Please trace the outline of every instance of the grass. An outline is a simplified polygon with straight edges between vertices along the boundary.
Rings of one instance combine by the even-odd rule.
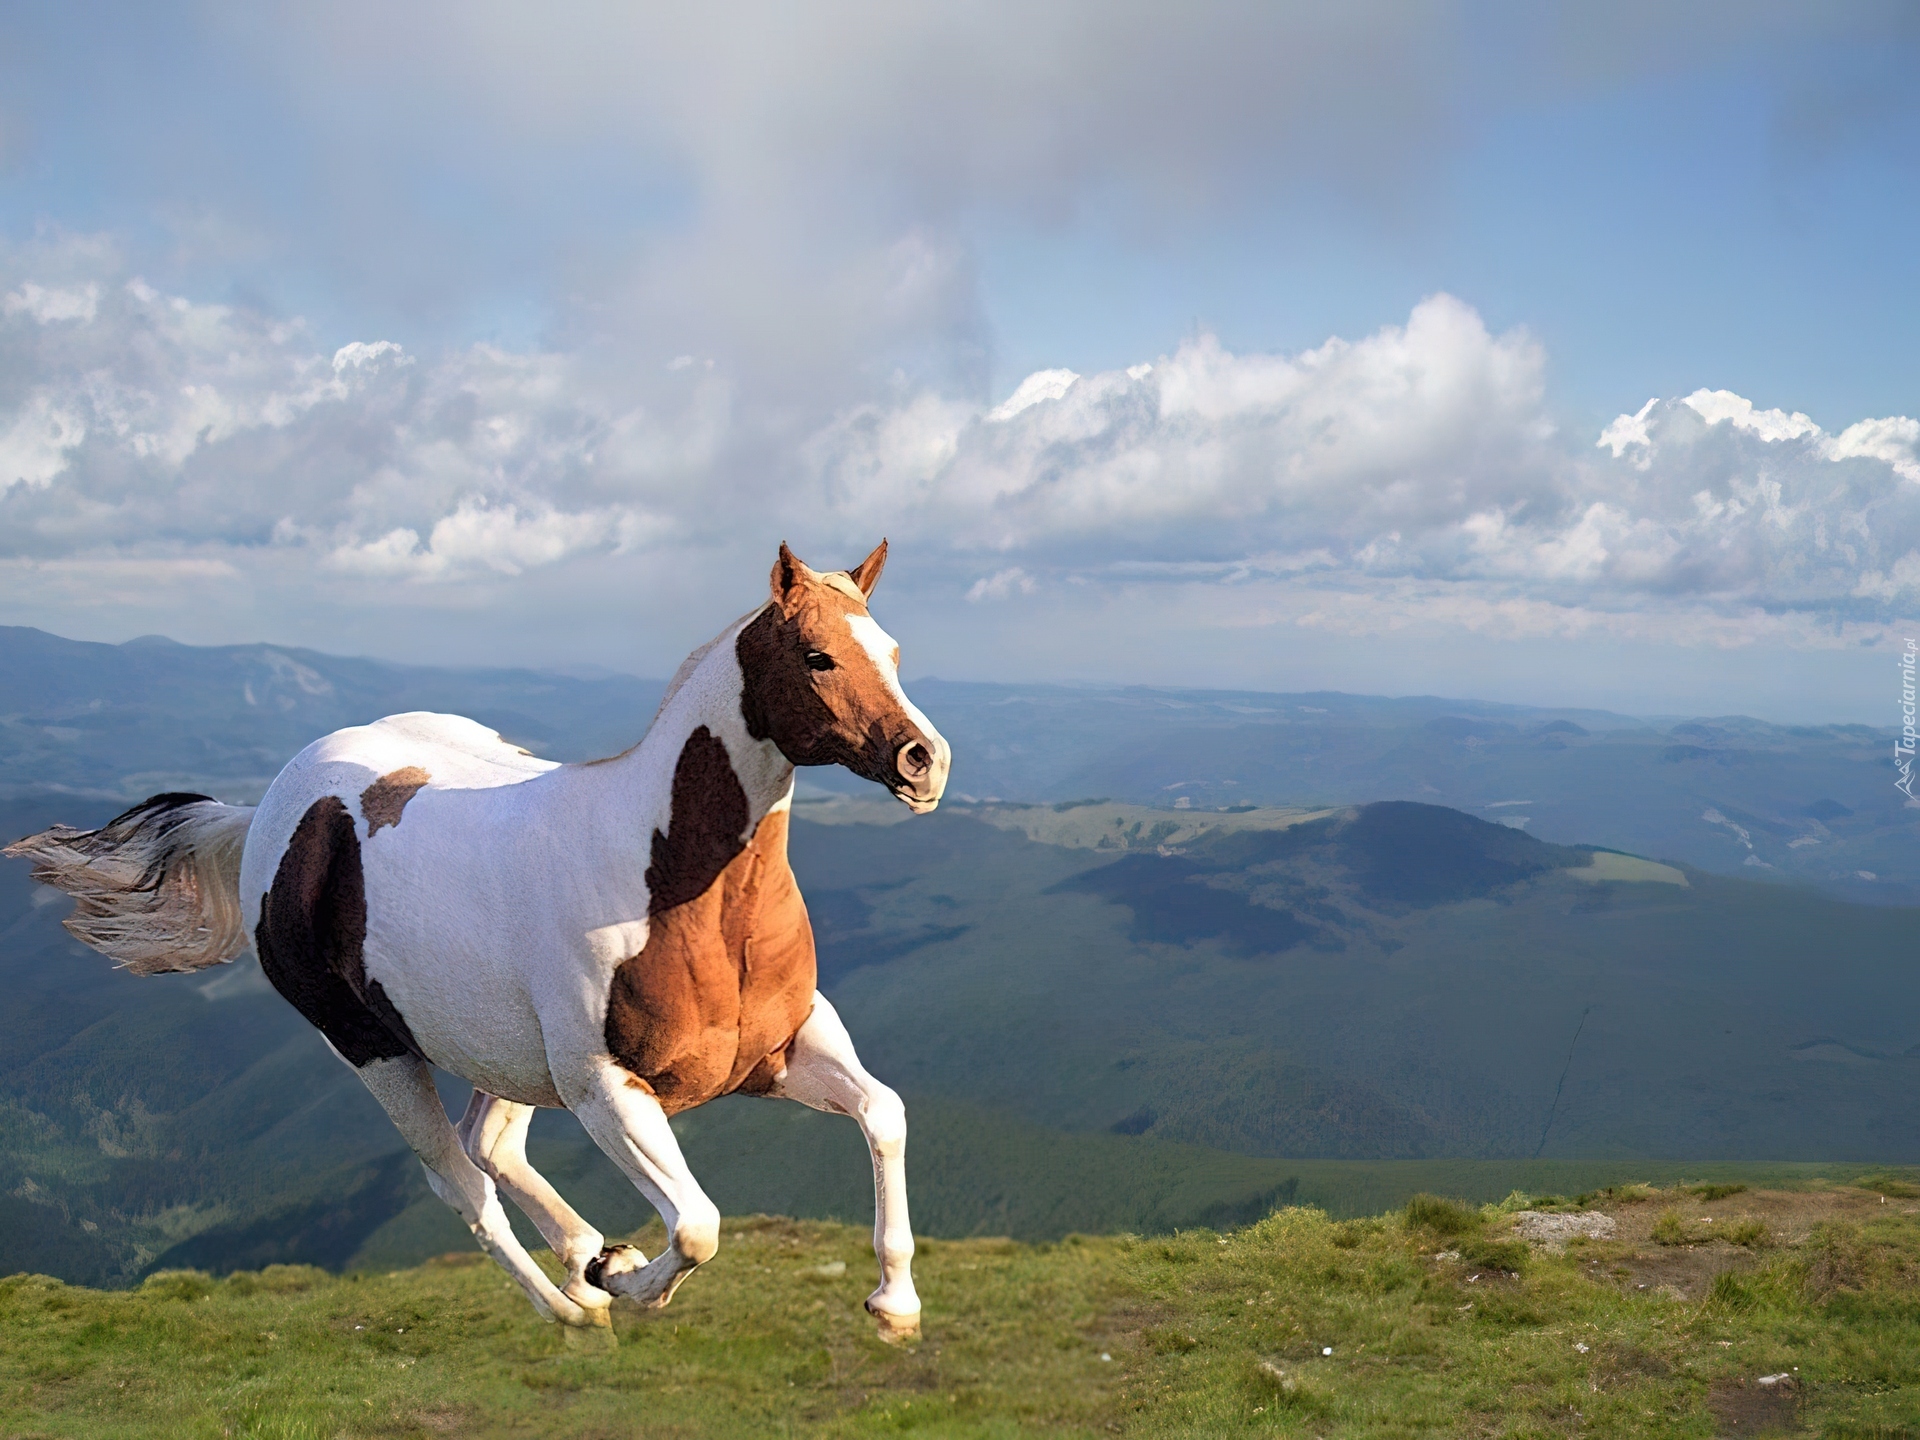
[[[1827,1435],[1920,1435],[1920,1213],[1833,1186],[1809,1197],[1749,1196],[1796,1217],[1779,1247],[1757,1254],[1708,1240],[1687,1251],[1641,1249],[1666,1217],[1643,1206],[1617,1210],[1623,1240],[1577,1243],[1506,1268],[1465,1253],[1471,1244],[1511,1246],[1507,1212],[1422,1198],[1399,1213],[1343,1221],[1296,1207],[1234,1232],[1083,1238],[1030,1246],[997,1239],[925,1242],[916,1266],[927,1308],[923,1343],[900,1350],[879,1344],[858,1304],[871,1279],[865,1231],[760,1217],[727,1222],[721,1253],[659,1318],[622,1317],[615,1344],[542,1326],[496,1268],[465,1254],[397,1273],[338,1276],[291,1265],[215,1279],[192,1271],[153,1276],[138,1290],[102,1293],[27,1275],[0,1282],[0,1432],[12,1437],[321,1440],[368,1437],[875,1436],[911,1431],[930,1437],[1131,1436],[1709,1436],[1802,1422]],[[1656,1197],[1690,1225],[1698,1199],[1670,1190]],[[1634,1280],[1650,1264],[1684,1283],[1654,1288]]]
[[[1688,1187],[1690,1193],[1705,1201],[1712,1201],[1722,1199],[1745,1192],[1749,1187],[1743,1183],[1731,1183],[1727,1184],[1705,1184]]]

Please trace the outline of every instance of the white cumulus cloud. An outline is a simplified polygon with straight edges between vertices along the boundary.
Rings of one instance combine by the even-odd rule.
[[[514,576],[528,568],[551,564],[579,551],[608,544],[631,532],[636,521],[628,515],[607,511],[573,514],[553,510],[524,514],[514,504],[491,505],[483,500],[470,499],[435,523],[425,542],[412,528],[400,527],[370,541],[344,544],[329,552],[324,562],[333,569],[381,577],[430,580],[454,577],[479,569]]]
[[[1031,595],[1037,588],[1034,580],[1021,567],[1008,567],[977,580],[966,593],[967,601],[976,603],[986,600],[1004,600],[1016,594]]]
[[[830,493],[846,511],[887,503],[909,507],[915,523],[970,548],[1001,549],[1094,542],[1171,559],[1279,542],[1294,550],[1332,542],[1357,550],[1391,529],[1422,536],[1489,504],[1537,500],[1551,491],[1550,427],[1541,411],[1543,355],[1524,331],[1493,337],[1470,307],[1439,295],[1418,306],[1405,324],[1353,342],[1338,339],[1296,356],[1236,355],[1205,334],[1148,365],[1091,376],[1049,370],[1025,380],[1005,402],[984,412],[927,399],[866,408],[832,426],[812,451]]]
[[[197,584],[243,577],[277,592],[337,597],[349,575],[406,604],[515,586],[604,557],[641,556],[655,584],[704,583],[713,556],[790,539],[854,558],[883,534],[916,551],[918,582],[974,602],[1061,597],[1076,585],[1139,596],[1145,587],[1213,586],[1246,611],[1313,630],[1439,623],[1486,633],[1660,633],[1720,646],[1739,635],[1847,645],[1920,602],[1920,422],[1901,416],[1861,419],[1832,434],[1806,415],[1712,388],[1648,403],[1587,435],[1564,432],[1545,397],[1546,354],[1524,328],[1495,333],[1458,297],[1430,296],[1401,323],[1290,354],[1234,352],[1206,333],[1140,363],[1095,374],[1043,369],[997,397],[894,372],[869,376],[861,402],[843,402],[852,378],[809,396],[664,349],[637,367],[629,347],[518,348],[484,344],[420,355],[385,337],[323,347],[303,323],[160,292],[95,245],[69,256],[56,284],[0,250],[0,596],[14,576],[50,577],[192,560]],[[896,255],[909,288],[927,257],[909,244]]]

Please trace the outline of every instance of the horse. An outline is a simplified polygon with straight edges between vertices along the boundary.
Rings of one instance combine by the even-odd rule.
[[[726,1094],[779,1097],[856,1120],[872,1153],[879,1286],[864,1301],[884,1339],[907,1340],[920,1331],[904,1164],[906,1117],[899,1095],[866,1072],[834,1007],[816,988],[815,940],[786,849],[796,766],[838,765],[883,787],[919,815],[938,806],[951,762],[948,744],[900,688],[898,648],[867,608],[888,554],[885,540],[851,571],[817,573],[781,544],[767,600],[685,659],[639,744],[614,757],[569,765],[541,759],[470,719],[418,711],[321,737],[286,765],[254,808],[181,793],[157,794],[92,832],[57,825],[4,851],[34,860],[34,877],[75,896],[69,931],[136,974],[195,970],[231,960],[251,944],[267,979],[360,1077],[424,1165],[428,1181],[547,1320],[606,1327],[615,1298],[655,1311],[719,1248],[720,1214],[687,1167],[668,1118]],[[527,1129],[537,1107],[565,1107],[662,1216],[669,1238],[653,1259],[592,1229],[527,1162]],[[502,1194],[529,1217],[567,1272],[556,1286],[517,1240],[500,1202]],[[473,1099],[456,1128],[434,1089],[434,1066],[470,1082]]]

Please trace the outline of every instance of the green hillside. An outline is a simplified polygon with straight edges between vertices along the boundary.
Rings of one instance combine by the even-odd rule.
[[[1891,732],[1860,725],[1779,725],[1741,716],[1646,720],[1601,712],[1497,704],[1460,698],[957,684],[916,682],[915,697],[955,745],[954,790],[980,798],[1051,803],[1097,796],[1148,806],[1341,806],[1389,799],[1439,804],[1501,821],[1553,842],[1609,846],[1729,874],[1802,880],[1839,896],[1873,903],[1920,904],[1920,816],[1893,787]]]
[[[1913,914],[1564,846],[1438,807],[1390,804],[1349,811],[1163,811],[1116,805],[956,807],[916,820],[894,805],[833,799],[798,806],[793,847],[821,940],[822,977],[873,1067],[910,1100],[913,1215],[923,1233],[1024,1237],[1242,1224],[1288,1202],[1366,1214],[1426,1188],[1494,1200],[1513,1188],[1584,1190],[1627,1178],[1845,1179],[1865,1164],[1916,1160]],[[157,1268],[404,1265],[469,1243],[368,1095],[245,960],[208,974],[135,980],[115,972],[57,928],[65,904],[6,865],[0,884],[0,1270],[35,1270],[90,1284],[130,1284]],[[868,1165],[853,1126],[788,1104],[740,1099],[693,1112],[676,1122],[694,1169],[722,1208],[861,1222],[871,1215]],[[536,1119],[533,1159],[609,1233],[644,1223],[646,1206],[563,1113]],[[0,804],[5,834],[106,814],[70,796]]]
[[[851,1227],[753,1217],[725,1223],[721,1250],[659,1317],[617,1316],[615,1335],[570,1336],[540,1322],[492,1264],[466,1253],[410,1270],[337,1276],[298,1266],[232,1274],[165,1271],[131,1292],[100,1292],[25,1274],[0,1281],[0,1427],[9,1435],[107,1440],[359,1440],[374,1437],[1030,1436],[1548,1437],[1694,1437],[1794,1433],[1860,1437],[1920,1434],[1920,1225],[1910,1185],[1886,1176],[1875,1189],[1624,1191],[1588,1199],[1615,1229],[1554,1253],[1518,1238],[1522,1205],[1569,1213],[1570,1201],[1519,1197],[1481,1211],[1422,1196],[1394,1214],[1337,1223],[1315,1209],[1285,1209],[1244,1230],[1068,1239],[1032,1247],[1001,1239],[923,1242],[915,1265],[926,1308],[919,1344],[883,1346],[858,1305],[871,1280],[867,1234]]]
[[[796,865],[824,924],[836,996],[874,1070],[912,1094],[950,1096],[1070,1131],[1111,1130],[1256,1155],[1365,1159],[1438,1157],[1748,1159],[1920,1158],[1912,1095],[1920,1064],[1920,973],[1912,964],[1913,912],[1848,904],[1802,889],[1594,857],[1437,807],[1393,804],[1323,816],[1236,814],[1212,830],[1186,814],[1083,806],[1083,833],[1030,840],[1035,811],[958,809],[905,825],[836,824],[823,844],[796,823]]]

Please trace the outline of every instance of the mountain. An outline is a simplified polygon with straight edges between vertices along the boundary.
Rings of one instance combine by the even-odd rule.
[[[1893,789],[1892,732],[1861,726],[1778,726],[1740,716],[1652,722],[1600,711],[1518,707],[1462,699],[979,684],[920,679],[910,689],[954,745],[953,796],[1032,803],[1102,797],[1155,807],[1346,805],[1398,799],[1454,807],[1562,844],[1603,845],[1726,873],[1797,880],[1864,903],[1920,904],[1920,808]],[[610,675],[392,665],[278,646],[187,647],[156,637],[116,646],[70,641],[32,629],[0,626],[0,796],[54,788],[129,801],[164,789],[196,789],[236,801],[256,797],[284,761],[320,733],[408,708],[466,713],[540,754],[569,761],[618,752],[642,734],[664,689],[660,682]],[[838,772],[807,772],[808,792],[855,794],[863,783]]]
[[[1186,817],[1113,805],[944,812],[922,823],[836,826],[831,845],[807,835],[796,865],[809,894],[839,919],[828,932],[841,972],[833,993],[876,1069],[912,1092],[954,1095],[1070,1131],[1106,1129],[1256,1155],[1349,1157],[1641,1155],[1704,1159],[1920,1158],[1911,1091],[1920,1074],[1920,972],[1911,965],[1913,912],[1845,903],[1802,888],[1722,877],[1587,848],[1563,847],[1441,807],[1392,802],[1327,812],[1269,811]]]
[[[920,681],[913,695],[954,743],[954,790],[983,799],[1048,802],[1099,796],[1149,806],[1346,805],[1394,799],[1452,806],[1559,843],[1609,846],[1725,873],[1797,880],[1866,903],[1920,904],[1920,806],[1894,789],[1893,731],[1858,725],[1784,726],[1737,716],[1651,722],[1605,712],[1525,707],[1449,698],[980,685]]]
[[[463,713],[552,759],[585,759],[625,749],[643,734],[664,691],[662,683],[621,676],[586,678],[551,672],[408,667],[268,645],[189,647],[155,636],[116,645],[72,641],[29,628],[0,626],[0,797],[55,789],[130,801],[165,789],[200,789],[235,802],[253,800],[292,755],[325,732],[413,709]]]

